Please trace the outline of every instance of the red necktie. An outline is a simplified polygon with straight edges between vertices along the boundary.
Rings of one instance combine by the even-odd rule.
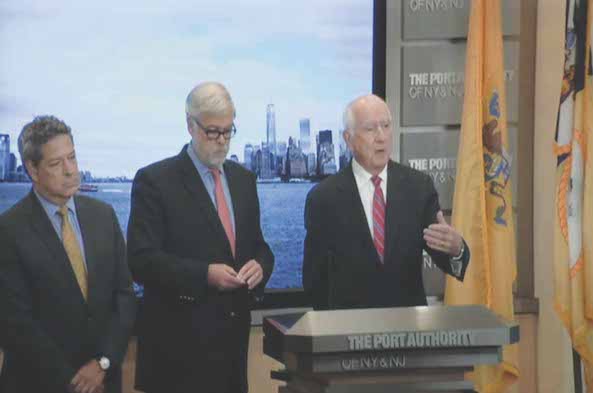
[[[233,230],[231,218],[229,209],[226,200],[224,193],[220,176],[220,171],[217,169],[210,169],[211,174],[212,173],[215,185],[215,196],[218,214],[230,244],[233,255],[235,255],[235,235]]]
[[[380,185],[382,179],[377,176],[373,176],[371,179],[375,187],[373,199],[373,234],[374,238],[373,240],[381,263],[384,263],[384,240],[385,218],[385,202],[383,192]]]

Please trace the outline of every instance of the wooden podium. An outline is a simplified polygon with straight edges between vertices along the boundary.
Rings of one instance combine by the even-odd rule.
[[[284,364],[286,369],[273,372],[271,377],[287,381],[287,385],[280,387],[279,393],[374,393],[473,392],[472,382],[464,380],[464,374],[477,365],[498,364],[502,359],[502,347],[519,341],[519,324],[506,322],[484,307],[480,306],[432,306],[426,307],[318,311],[270,316],[263,320],[264,353]]]

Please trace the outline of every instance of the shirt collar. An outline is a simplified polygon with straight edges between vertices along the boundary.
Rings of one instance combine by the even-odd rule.
[[[56,215],[60,208],[61,207],[50,201],[39,193],[35,188],[33,188],[34,192],[48,216],[52,217]],[[76,214],[74,199],[72,196],[65,204],[72,213]]]
[[[357,162],[355,158],[352,158],[352,167],[353,173],[355,177],[360,184],[364,184],[366,182],[372,183],[371,178],[374,176],[367,171]],[[387,164],[383,169],[378,175],[381,179],[384,185],[387,181]]]
[[[193,147],[192,141],[190,141],[187,146],[186,151],[197,170],[203,178],[210,173],[210,168],[201,161],[197,155]],[[218,168],[223,176],[224,175],[224,171],[223,167]]]

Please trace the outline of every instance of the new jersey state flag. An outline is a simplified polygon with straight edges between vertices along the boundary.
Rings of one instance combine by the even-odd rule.
[[[593,10],[593,0],[567,0],[564,57],[564,71],[560,88],[559,106],[554,148],[557,163],[554,214],[554,269],[555,309],[571,337],[573,347],[580,355],[584,365],[588,393],[593,391],[593,268],[593,96],[591,55]]]
[[[508,322],[514,320],[512,287],[516,276],[516,255],[512,197],[510,176],[512,160],[508,149],[509,143],[507,129],[500,0],[472,0],[471,5],[465,71],[465,88],[452,217],[452,224],[463,236],[473,253],[463,284],[448,276],[445,291],[445,303],[449,305],[462,304],[483,304]],[[518,379],[518,343],[503,348],[503,361],[497,366],[478,366],[470,375],[476,390],[482,393],[503,392]]]

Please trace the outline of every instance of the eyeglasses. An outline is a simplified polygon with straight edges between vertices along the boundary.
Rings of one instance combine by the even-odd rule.
[[[204,132],[209,140],[217,140],[221,135],[226,140],[231,139],[236,133],[236,128],[234,122],[229,129],[222,129],[215,127],[206,127],[198,121],[195,117],[191,117],[196,123]]]

